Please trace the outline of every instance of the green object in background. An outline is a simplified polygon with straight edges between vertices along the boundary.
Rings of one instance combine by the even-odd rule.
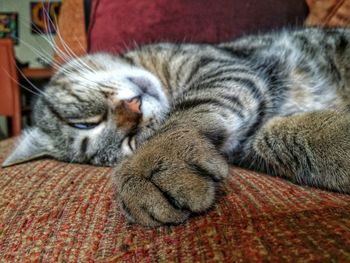
[[[13,39],[14,43],[18,45],[18,13],[14,12],[0,12],[0,38],[9,38]]]

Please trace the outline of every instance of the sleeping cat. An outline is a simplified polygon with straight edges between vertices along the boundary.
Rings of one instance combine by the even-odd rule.
[[[276,32],[264,35],[243,37],[233,42],[216,45],[163,43],[143,46],[117,57],[109,54],[92,54],[69,61],[59,69],[36,102],[33,117],[36,125],[24,133],[16,149],[2,165],[6,166],[44,156],[50,156],[59,160],[97,165],[117,166],[113,177],[117,197],[127,216],[131,221],[150,226],[181,223],[192,214],[205,211],[214,204],[216,184],[228,175],[228,163],[234,164],[286,178],[296,183],[350,194],[350,79],[350,29],[327,29],[307,28],[302,30]]]

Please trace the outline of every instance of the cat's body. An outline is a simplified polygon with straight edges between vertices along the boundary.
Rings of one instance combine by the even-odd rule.
[[[288,116],[296,113],[316,111],[327,109],[340,109],[350,106],[350,101],[343,98],[342,94],[350,94],[350,88],[349,65],[342,62],[340,57],[349,63],[350,56],[349,49],[341,50],[342,41],[349,41],[349,34],[343,35],[330,32],[326,35],[311,29],[309,37],[306,30],[296,32],[285,32],[244,39],[234,42],[216,46],[204,45],[185,45],[162,44],[147,46],[125,55],[135,65],[149,70],[159,78],[166,89],[173,111],[199,107],[209,108],[219,105],[220,111],[216,113],[222,117],[222,126],[227,126],[228,135],[220,150],[228,156],[233,156],[237,151],[241,153],[246,144],[241,142],[249,137],[264,123],[273,116]],[[231,158],[235,163],[239,160]]]
[[[226,161],[254,169],[285,177],[295,182],[350,193],[350,116],[347,112],[350,108],[350,29],[304,29],[297,31],[287,31],[259,36],[241,38],[234,42],[217,45],[173,44],[166,43],[145,46],[129,52],[119,58],[105,54],[90,55],[68,63],[54,76],[42,97],[37,102],[34,116],[37,126],[25,136],[18,148],[4,164],[9,164],[46,154],[65,161],[85,162],[97,165],[118,165],[115,176],[118,198],[130,218],[142,224],[153,225],[182,222],[189,214],[206,210],[213,202],[215,194],[215,182],[227,174]]]

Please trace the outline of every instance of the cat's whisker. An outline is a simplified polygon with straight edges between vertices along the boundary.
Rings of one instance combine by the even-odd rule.
[[[48,37],[52,40],[50,41],[48,41],[56,54],[62,59],[64,63],[69,62],[75,65],[77,68],[82,69],[83,69],[82,65],[79,63],[77,61],[74,56],[70,56],[68,52],[65,52],[56,45],[54,40],[51,35],[51,37]],[[63,43],[63,39],[59,37],[59,39],[65,49],[65,45]]]
[[[22,43],[30,48],[33,52],[39,56],[41,56],[41,58],[50,64],[51,67],[56,70],[59,71],[63,72],[67,74],[70,74],[72,71],[66,68],[64,68],[60,65],[59,64],[44,57],[38,52],[40,51],[36,49],[30,45],[23,41],[20,42]],[[43,51],[47,56],[51,56],[51,55],[44,51]],[[84,67],[83,69],[79,69],[82,71],[86,70],[85,69]]]
[[[23,40],[16,38],[16,39],[20,41],[21,44],[23,44],[29,48],[33,53],[37,55],[42,59],[52,65],[53,68],[55,69],[59,69],[61,68],[60,65],[56,64],[55,63],[51,64],[53,62],[51,61],[41,54],[43,53],[48,56],[49,57],[51,57],[51,55],[46,52],[47,51],[41,50],[41,51],[33,47],[33,46],[29,44]],[[67,72],[68,74],[68,71]]]
[[[61,40],[63,41],[62,44],[73,54],[74,58],[78,61],[77,62],[82,64],[82,66],[83,66],[89,70],[91,71],[89,72],[95,72],[95,69],[94,69],[84,61],[77,55],[75,54],[73,50],[71,50],[69,46],[65,43],[63,39]],[[82,45],[78,38],[75,35],[74,37],[82,50],[86,50],[85,49]],[[61,35],[59,34],[58,34],[59,36]]]
[[[87,69],[93,72],[94,71],[88,64],[81,60],[77,54],[75,54],[73,50],[67,45],[62,36],[59,29],[55,24],[49,15],[45,9],[44,12],[46,13],[48,20],[47,22],[45,19],[45,23],[51,23],[57,34],[59,40],[63,47],[66,52],[64,52],[61,50],[57,48],[57,44],[55,48],[59,50],[67,56],[68,54],[68,58],[73,59],[74,59],[74,63],[75,61],[77,65],[83,66]],[[55,17],[54,19],[56,20],[55,22],[58,22]]]
[[[68,61],[73,59],[74,57],[71,56],[69,52],[64,52],[56,45],[55,44],[56,42],[54,38],[53,37],[51,32],[48,32],[48,38],[50,39],[48,42],[57,54],[58,55],[65,61]],[[64,44],[65,43],[60,34],[58,27],[57,28],[52,20],[51,21],[50,15],[47,11],[46,8],[43,8],[43,10],[47,18],[47,19],[44,20],[45,27],[48,28],[50,24],[59,36],[59,39],[62,44]]]
[[[122,43],[124,47],[126,53],[127,52],[129,51],[132,50],[131,43],[127,44],[127,42],[123,40],[122,39]],[[133,44],[136,50],[138,47],[138,46],[135,40],[133,40]]]
[[[33,89],[40,94],[44,95],[44,92],[42,91],[29,80],[22,71],[21,69],[20,69],[16,66],[17,69],[20,74],[29,84]],[[22,87],[25,86],[19,83],[17,84],[20,84]],[[37,93],[37,95],[39,94]]]
[[[18,82],[19,81],[15,79],[8,71],[3,68],[2,69],[10,78],[12,80],[17,84],[24,89],[37,96],[39,96],[42,94],[41,90],[39,94],[37,91],[33,91],[32,89],[31,89]],[[34,89],[36,90],[38,88]]]
[[[57,70],[61,68],[61,65],[50,59],[47,59],[52,57],[52,54],[42,49],[39,50],[35,48],[29,44],[24,41],[24,40],[16,38],[18,39],[18,40],[32,50],[39,58],[43,60],[53,68]],[[43,35],[40,29],[34,24],[32,24],[32,27],[28,26],[32,23],[30,21],[26,21],[29,23],[25,23],[25,26],[37,33],[40,37],[48,43],[55,53],[55,51],[56,51],[53,43],[52,40],[48,39],[45,37]]]
[[[59,48],[57,47],[51,33],[50,32],[47,36],[47,38],[43,37],[42,38],[50,45],[54,52],[55,53],[64,61],[70,61],[75,57],[70,56],[66,53],[68,52],[64,52]],[[60,64],[54,61],[52,61],[52,66],[56,68],[56,69],[60,69]],[[33,24],[34,29],[39,35],[41,33],[40,29],[35,25]],[[82,65],[75,63],[73,64],[79,68],[81,68]],[[43,20],[46,25],[47,28],[47,20]],[[44,8],[44,13],[45,11],[48,17],[47,11]],[[64,40],[60,39],[61,42]],[[55,26],[55,30],[57,30]]]
[[[67,53],[63,52],[63,51],[56,47],[55,42],[52,36],[52,34],[50,34],[46,37],[44,37],[41,33],[40,29],[34,24],[33,25],[33,30],[38,33],[40,37],[46,41],[53,49],[53,51],[64,60],[70,60],[70,62],[82,72],[94,72],[92,69],[87,67],[81,63],[80,63],[75,59],[78,59],[67,55]],[[51,57],[53,56],[46,51],[44,50],[39,50],[37,49],[33,46],[21,39],[16,38],[20,41],[20,42],[29,48],[33,53],[37,55],[54,69],[63,73],[68,74],[69,74],[73,72],[68,68],[63,67],[59,64],[56,62],[47,58],[47,57]],[[85,79],[85,83],[87,81],[91,83],[92,84],[98,84],[98,83],[88,79]],[[64,42],[64,41],[61,37],[60,40]],[[86,88],[92,88],[90,87],[86,86],[88,87]],[[65,42],[65,46],[67,46]],[[64,57],[62,58],[62,54]],[[73,61],[71,60],[74,59]]]
[[[26,80],[33,89],[37,92],[39,92],[39,94],[44,95],[46,94],[31,81],[27,78],[21,69],[16,65],[17,70],[22,77],[22,78]],[[22,86],[25,86],[23,85],[19,84]]]
[[[84,51],[86,50],[85,46],[84,48],[81,42],[75,34],[74,37],[79,45],[79,46],[83,52]]]
[[[72,157],[70,161],[68,162],[71,164],[75,162],[76,162],[77,158],[80,153],[77,151],[75,152],[74,152]]]

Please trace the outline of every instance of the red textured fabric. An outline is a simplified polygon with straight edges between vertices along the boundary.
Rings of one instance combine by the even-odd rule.
[[[131,0],[125,1],[95,0],[93,4],[89,35],[89,52],[102,51],[121,52],[135,45],[162,41],[179,42],[208,42],[212,43],[226,41],[243,34],[274,29],[284,26],[294,26],[302,24],[307,13],[306,3],[302,0],[291,0],[287,1],[273,0],[208,0],[204,1],[190,0],[167,1],[163,0]]]
[[[153,229],[128,224],[123,214],[112,198],[112,168],[63,163],[53,160],[44,159],[6,168],[0,168],[0,262],[182,262],[342,262],[350,262],[350,195],[327,192],[311,188],[298,186],[281,179],[233,167],[218,196],[216,204],[208,213],[191,218],[180,226],[165,226]],[[0,142],[0,164],[13,146],[13,140]]]

